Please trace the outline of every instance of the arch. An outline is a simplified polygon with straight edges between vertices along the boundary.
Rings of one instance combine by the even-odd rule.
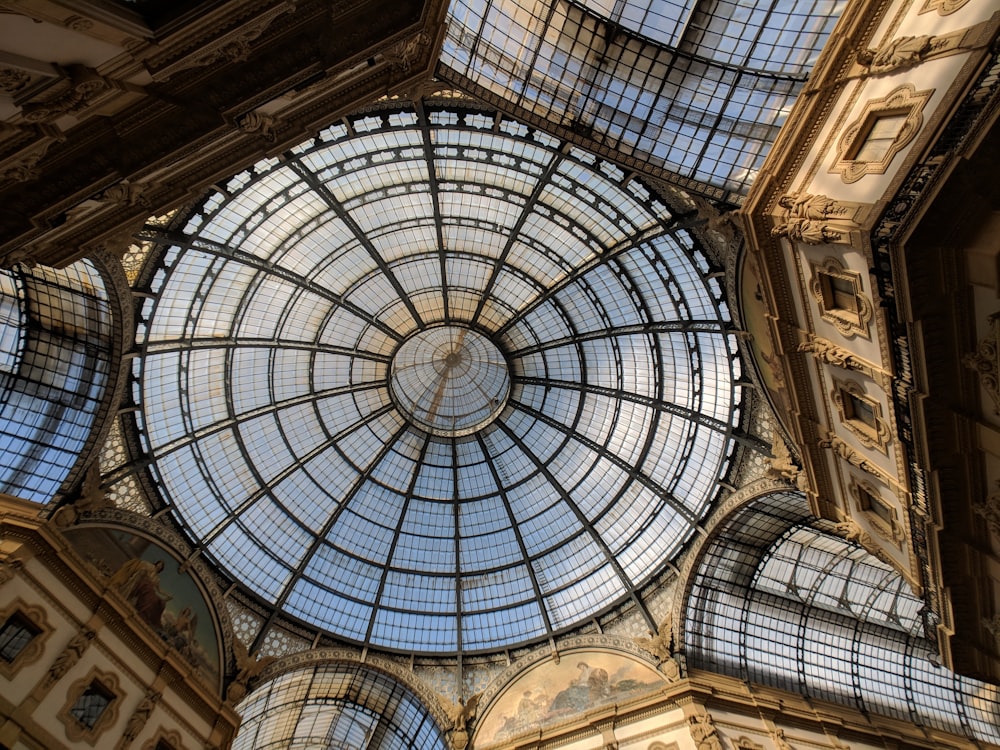
[[[444,750],[448,747],[439,717],[435,717],[427,704],[406,684],[384,670],[354,661],[339,659],[319,660],[314,652],[311,659],[296,668],[269,670],[270,678],[258,685],[237,708],[244,720],[233,744],[234,750],[313,747],[316,741],[332,747],[364,747],[370,750]],[[285,668],[294,665],[296,660],[284,660]]]
[[[996,687],[955,674],[937,664],[935,643],[925,637],[924,604],[893,569],[857,545],[832,534],[830,523],[811,517],[803,494],[788,489],[752,499],[723,521],[701,551],[688,584],[688,603],[683,615],[684,649],[687,666],[726,674],[752,682],[856,708],[863,713],[878,714],[994,743],[1000,740],[1000,705]]]

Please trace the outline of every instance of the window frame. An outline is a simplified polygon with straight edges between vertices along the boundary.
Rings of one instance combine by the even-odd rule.
[[[820,264],[812,264],[812,277],[810,283],[810,290],[818,305],[821,318],[833,324],[841,334],[847,337],[858,335],[870,339],[869,327],[874,313],[872,302],[864,292],[860,273],[846,269],[840,261],[832,257],[828,257]],[[853,289],[854,304],[849,308],[837,303],[837,296],[847,294],[847,289],[836,289],[836,280]]]
[[[13,601],[0,612],[0,632],[13,617],[20,617],[27,621],[36,631],[18,652],[10,662],[0,657],[0,676],[10,679],[18,672],[26,666],[38,660],[44,651],[45,643],[53,630],[48,622],[44,608],[30,605],[19,598]]]
[[[829,171],[840,174],[844,183],[854,183],[869,174],[885,174],[894,158],[913,141],[923,124],[922,112],[934,90],[929,89],[918,92],[912,84],[908,83],[896,88],[884,97],[868,100],[857,118],[847,126],[838,142],[837,155]],[[881,120],[901,116],[903,120],[897,133],[879,159],[864,159],[860,157],[871,135]]]
[[[74,742],[83,741],[94,746],[98,738],[116,723],[123,695],[117,675],[111,672],[105,672],[95,666],[82,678],[74,682],[67,692],[67,699],[56,717],[64,724],[67,737]],[[96,685],[111,698],[90,727],[78,718],[73,711],[85,693]]]

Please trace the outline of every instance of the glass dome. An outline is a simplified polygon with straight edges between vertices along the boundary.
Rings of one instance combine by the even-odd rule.
[[[427,105],[415,109],[393,105],[338,123],[302,145],[231,178],[169,232],[139,325],[135,368],[139,434],[164,501],[202,550],[259,600],[302,623],[351,641],[424,654],[494,651],[568,630],[632,597],[684,549],[708,511],[734,450],[739,364],[718,274],[665,203],[641,181],[608,163],[490,111]]]

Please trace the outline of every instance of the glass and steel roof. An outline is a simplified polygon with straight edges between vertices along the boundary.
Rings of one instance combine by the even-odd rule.
[[[439,74],[461,87],[474,89],[479,96],[494,96],[548,122],[588,136],[601,144],[668,170],[690,181],[691,188],[710,186],[739,195],[747,190],[843,9],[845,0],[586,0],[452,0]]]
[[[680,553],[705,515],[729,466],[740,411],[735,385],[741,370],[718,275],[676,215],[642,181],[595,157],[493,112],[426,104],[415,108],[391,105],[334,125],[302,145],[235,176],[168,232],[138,330],[135,394],[141,439],[163,499],[203,551],[260,600],[320,630],[387,649],[439,654],[496,650],[570,629],[631,597]]]

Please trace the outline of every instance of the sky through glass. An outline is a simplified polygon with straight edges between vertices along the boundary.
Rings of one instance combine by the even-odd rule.
[[[260,599],[321,630],[379,647],[427,653],[491,651],[564,631],[633,595],[684,548],[708,510],[732,453],[739,364],[718,274],[665,203],[631,174],[492,112],[431,106],[379,110],[323,130],[317,138],[232,178],[171,230],[138,333],[139,428],[164,500],[203,549]]]

